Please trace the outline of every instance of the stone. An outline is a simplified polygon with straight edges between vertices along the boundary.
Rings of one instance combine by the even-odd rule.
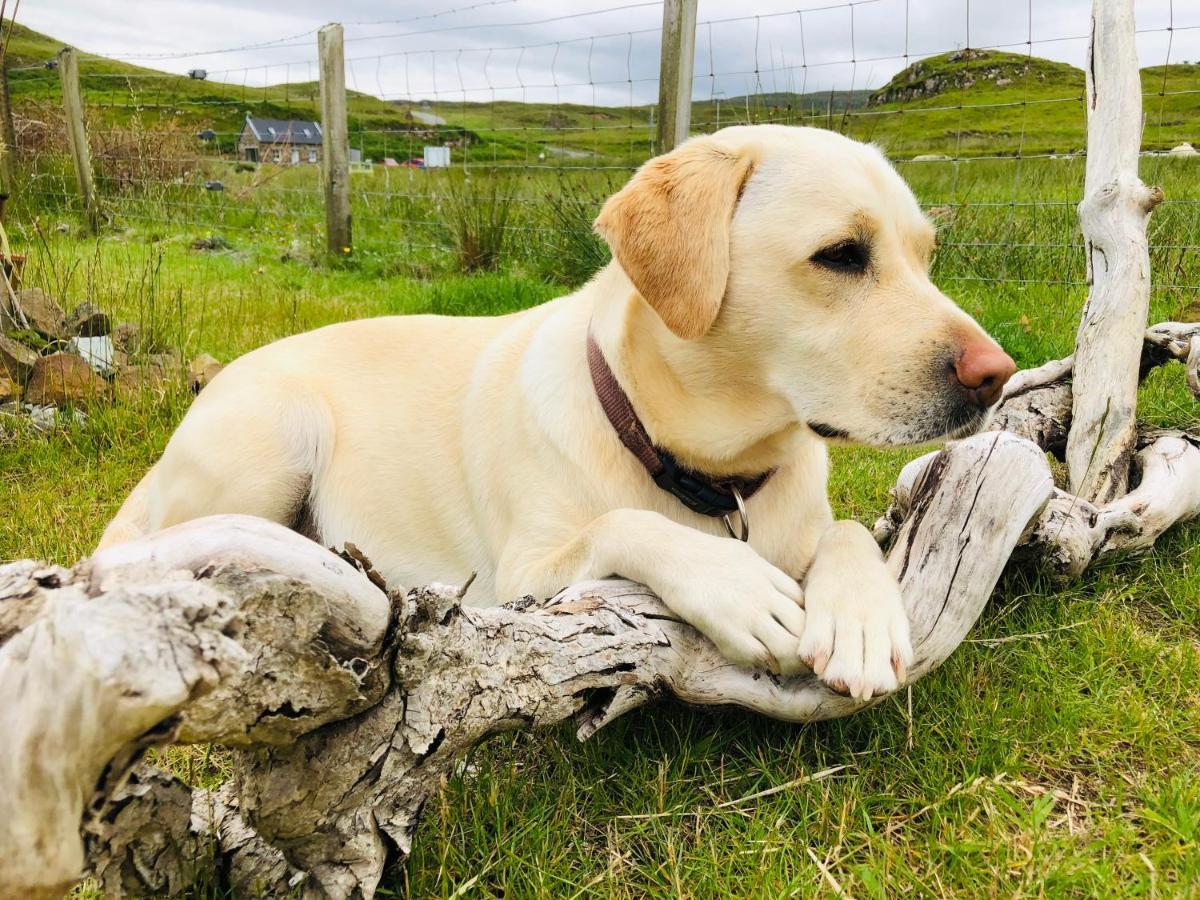
[[[22,408],[29,422],[39,431],[50,431],[68,424],[80,425],[87,421],[87,416],[79,408],[75,407],[61,409],[54,406],[23,404]]]
[[[1184,142],[1172,148],[1168,153],[1172,156],[1183,156],[1190,157],[1200,155],[1200,152],[1189,142]]]
[[[40,357],[34,365],[26,389],[24,399],[26,403],[40,406],[87,405],[106,398],[108,394],[108,383],[93,371],[86,361],[72,353],[56,353],[49,356]]]
[[[110,320],[107,314],[90,302],[85,302],[78,305],[71,313],[67,321],[68,330],[72,336],[83,337],[102,337],[110,334]]]
[[[16,400],[19,392],[17,384],[5,374],[0,373],[0,404],[11,402]]]
[[[34,365],[39,358],[36,352],[17,341],[0,333],[0,371],[11,380],[17,383],[23,383],[27,380]]]
[[[181,352],[172,346],[163,351],[146,355],[146,362],[160,368],[168,373],[176,373],[181,372],[186,368]]]
[[[123,367],[118,371],[114,384],[118,398],[124,400],[134,399],[149,395],[158,399],[165,397],[173,380],[160,366],[149,364],[136,364]]]
[[[143,336],[140,326],[132,323],[119,323],[111,333],[115,349],[130,356],[135,355],[143,351]]]
[[[61,308],[54,299],[38,288],[28,288],[16,292],[17,313],[13,316],[19,323],[23,315],[30,328],[48,340],[67,338],[65,315]]]
[[[194,358],[189,365],[189,386],[194,393],[198,393],[224,368],[224,364],[205,352]]]

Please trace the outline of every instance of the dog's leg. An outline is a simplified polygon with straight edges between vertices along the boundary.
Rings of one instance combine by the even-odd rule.
[[[115,517],[106,528],[97,546],[98,551],[110,546],[127,542],[144,536],[148,529],[148,517],[147,500],[154,471],[153,467],[142,478],[123,503]]]
[[[802,669],[798,650],[805,623],[802,591],[794,579],[759,556],[747,543],[698,532],[651,511],[617,508],[592,521],[567,542],[542,553],[527,548],[548,545],[524,534],[507,545],[515,550],[503,554],[497,572],[497,587],[502,596],[548,596],[575,581],[619,575],[642,583],[659,595],[672,611],[705,634],[730,661],[789,675]]]
[[[804,585],[807,624],[799,646],[802,658],[832,689],[862,699],[896,690],[904,680],[907,667],[913,662],[908,623],[898,584],[892,576],[873,537],[861,524],[851,521],[834,522],[821,537]]]

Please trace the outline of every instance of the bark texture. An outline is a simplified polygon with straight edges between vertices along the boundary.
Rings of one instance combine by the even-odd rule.
[[[1142,128],[1141,89],[1137,57],[1133,0],[1094,0],[1085,92],[1088,134],[1084,197],[1078,212],[1085,241],[1090,289],[1077,335],[1074,365],[1077,383],[1066,450],[1071,492],[1091,502],[1105,503],[1125,493],[1137,437],[1136,407],[1138,359],[1149,306],[1150,271],[1146,227],[1151,210],[1163,199],[1162,190],[1145,186],[1137,175]]]
[[[434,585],[398,597],[381,588],[366,570],[275,524],[227,515],[192,522],[99,554],[70,570],[19,563],[0,568],[0,621],[8,638],[0,649],[0,847],[0,895],[57,896],[86,870],[98,876],[111,895],[173,894],[185,889],[200,867],[226,873],[237,893],[298,891],[312,897],[370,897],[388,859],[408,854],[423,806],[463,752],[490,734],[574,718],[581,738],[664,693],[695,704],[734,704],[796,722],[850,714],[868,705],[833,693],[811,675],[785,679],[728,666],[712,646],[639,585],[614,579],[575,586],[546,601],[527,598],[502,607],[464,608],[458,588]],[[939,666],[975,623],[1013,547],[1054,492],[1046,460],[1036,445],[997,432],[959,442],[926,466],[909,490],[910,514],[898,529],[890,563],[901,581],[917,650],[913,679]],[[216,791],[191,790],[170,776],[137,763],[144,747],[170,741],[212,742],[236,747],[233,778]]]

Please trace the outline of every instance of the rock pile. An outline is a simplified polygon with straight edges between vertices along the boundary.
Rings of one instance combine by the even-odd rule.
[[[161,398],[173,387],[187,385],[196,393],[220,371],[223,365],[206,353],[187,363],[177,349],[159,346],[134,323],[113,324],[108,314],[90,302],[79,303],[68,315],[54,298],[35,287],[10,292],[0,283],[0,412],[28,412],[36,423],[55,422],[58,409],[70,408],[76,416],[95,405],[149,394]]]

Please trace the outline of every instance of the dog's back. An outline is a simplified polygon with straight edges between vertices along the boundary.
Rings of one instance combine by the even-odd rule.
[[[489,318],[398,316],[341,323],[273,342],[232,362],[198,396],[168,444],[162,458],[135,487],[101,537],[100,549],[200,516],[221,513],[245,513],[272,519],[328,543],[345,539],[362,543],[404,541],[409,559],[433,549],[449,572],[465,566],[462,561],[444,558],[466,523],[437,523],[434,511],[445,506],[445,492],[464,489],[458,461],[461,457],[461,405],[478,355],[489,342],[523,315]],[[363,516],[361,511],[394,503],[396,490],[405,494],[401,521],[414,522],[412,510],[426,510],[419,527],[400,536],[375,533],[389,516]]]

